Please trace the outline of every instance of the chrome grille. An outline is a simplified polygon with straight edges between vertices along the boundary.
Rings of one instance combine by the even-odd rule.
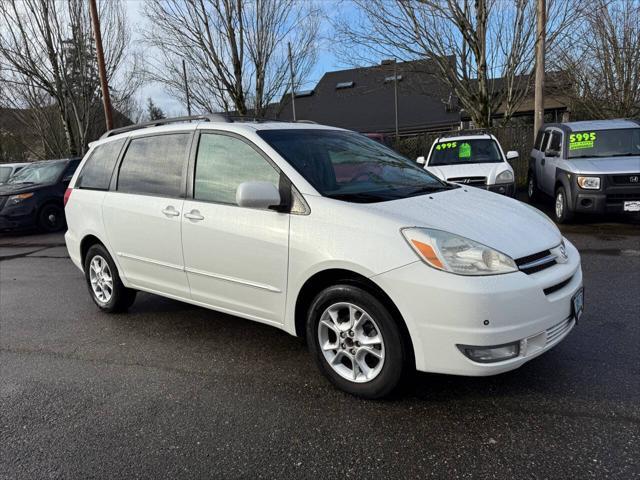
[[[521,272],[528,274],[532,274],[543,270],[556,264],[556,256],[549,250],[545,250],[540,252],[516,259],[515,262]]]
[[[546,342],[545,346],[549,346],[561,338],[573,325],[574,321],[572,317],[569,317],[564,320],[556,325],[546,330]]]
[[[447,181],[474,186],[486,185],[487,177],[479,176],[474,176],[470,177],[460,177],[448,178]]]

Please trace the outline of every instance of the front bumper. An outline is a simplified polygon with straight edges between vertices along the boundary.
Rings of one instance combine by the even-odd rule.
[[[497,184],[487,185],[486,190],[497,193],[511,197],[515,196],[516,189],[515,186],[515,182],[511,183]]]
[[[36,216],[36,209],[32,199],[16,205],[11,205],[7,203],[8,197],[0,197],[0,231],[20,230],[33,228],[37,225]]]
[[[393,300],[403,316],[412,340],[418,370],[430,372],[474,376],[486,376],[512,370],[550,349],[566,337],[575,324],[572,315],[572,297],[582,286],[582,274],[578,251],[567,241],[568,262],[528,275],[522,272],[486,277],[465,277],[435,270],[419,261],[372,278]],[[506,344],[520,341],[520,354],[515,358],[493,363],[477,363],[466,357],[456,345],[490,346]],[[562,287],[548,294],[543,290],[564,283]]]
[[[601,176],[602,188],[598,190],[589,190],[580,188],[577,184],[576,179],[572,179],[571,184],[574,211],[582,213],[592,213],[596,214],[617,213],[630,213],[624,211],[624,201],[640,201],[640,184],[620,184],[614,182],[613,177],[617,177],[617,175],[610,176]]]

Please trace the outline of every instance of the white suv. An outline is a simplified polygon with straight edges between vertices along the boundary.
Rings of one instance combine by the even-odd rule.
[[[487,133],[469,133],[465,134],[461,133],[440,137],[435,140],[426,159],[418,156],[417,162],[425,165],[425,169],[442,180],[464,184],[485,189],[505,195],[515,196],[515,180],[514,171],[507,160],[514,160],[520,156],[517,151],[510,151],[505,154],[496,137]]]
[[[91,298],[104,312],[127,310],[139,289],[278,327],[293,335],[304,336],[322,372],[339,388],[370,399],[390,393],[407,369],[474,376],[495,374],[516,368],[555,345],[569,333],[582,311],[582,276],[579,254],[544,214],[515,200],[476,189],[442,182],[408,159],[359,134],[325,126],[295,123],[226,122],[216,117],[196,117],[187,123],[165,121],[165,126],[140,125],[110,132],[90,147],[65,196],[68,228],[65,238],[72,261],[84,272]]]

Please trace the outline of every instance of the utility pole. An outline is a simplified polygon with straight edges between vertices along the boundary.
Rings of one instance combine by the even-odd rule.
[[[393,68],[394,78],[393,77],[394,85],[394,102],[395,124],[395,140],[397,145],[399,139],[398,102],[398,82],[397,63],[397,59],[390,59],[382,60],[381,65],[389,65],[393,64]]]
[[[183,79],[186,97],[187,107],[188,116],[192,116],[191,115],[190,94],[189,91],[187,79],[186,66],[185,60],[183,58],[182,63],[183,75]]]
[[[295,123],[296,119],[295,99],[294,86],[294,74],[291,45],[288,41],[288,54],[290,70],[291,92],[291,99],[293,116],[293,120]]]
[[[536,50],[535,74],[534,125],[534,140],[539,130],[544,123],[544,91],[545,69],[545,54],[546,32],[546,0],[537,0],[537,34],[535,46]]]
[[[113,122],[111,102],[106,71],[99,20],[97,11],[96,0],[89,0],[90,14],[91,16],[95,42],[99,76],[103,100],[103,104],[105,119],[106,129],[110,131],[113,127]]]
[[[394,58],[393,62],[394,66],[394,93],[395,115],[395,132],[396,148],[399,140],[399,134],[398,111],[398,84],[397,63],[397,59]]]

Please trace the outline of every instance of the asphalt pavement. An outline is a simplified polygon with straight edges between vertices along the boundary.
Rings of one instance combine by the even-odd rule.
[[[0,479],[81,478],[533,478],[640,478],[640,226],[637,222],[607,223],[597,218],[562,229],[582,253],[587,307],[581,322],[561,345],[513,372],[489,378],[470,378],[417,373],[390,400],[365,402],[334,389],[317,371],[303,342],[281,331],[252,322],[148,294],[141,294],[127,315],[101,314],[90,300],[82,275],[69,261],[61,235],[0,236]]]

